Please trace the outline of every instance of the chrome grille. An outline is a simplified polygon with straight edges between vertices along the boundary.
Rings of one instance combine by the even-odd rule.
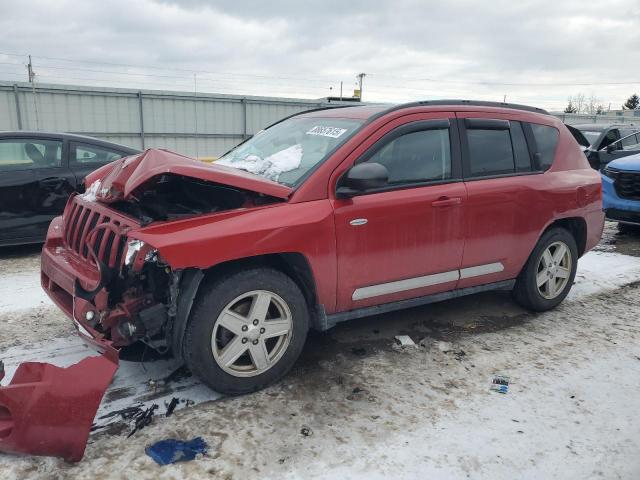
[[[81,203],[74,198],[65,218],[64,235],[67,247],[83,258],[89,258],[89,250],[93,250],[100,261],[112,268],[120,266],[126,243],[126,236],[122,234],[117,234],[121,229],[121,223],[117,220],[85,203]],[[90,233],[100,224],[108,224],[107,228],[100,229],[90,237]]]

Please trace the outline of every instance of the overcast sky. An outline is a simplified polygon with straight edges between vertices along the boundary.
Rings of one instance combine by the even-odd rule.
[[[364,72],[364,100],[394,102],[421,99],[448,98],[502,99],[562,110],[569,95],[580,93],[597,97],[605,107],[617,108],[631,93],[640,92],[640,0],[575,1],[571,0],[537,1],[427,1],[407,0],[383,1],[149,0],[0,0],[0,80],[26,80],[26,54],[32,54],[37,81],[44,83],[66,83],[313,98],[339,93],[341,80],[344,84],[344,95],[352,95],[357,73]]]

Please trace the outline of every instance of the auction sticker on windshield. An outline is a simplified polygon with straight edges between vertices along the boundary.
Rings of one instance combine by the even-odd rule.
[[[315,126],[305,133],[308,135],[316,135],[334,138],[337,138],[344,134],[348,129],[326,126]]]

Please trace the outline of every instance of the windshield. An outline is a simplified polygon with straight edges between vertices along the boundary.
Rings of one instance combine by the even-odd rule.
[[[582,134],[583,134],[592,146],[594,143],[599,137],[602,133],[602,131],[597,131],[581,130]]]
[[[362,124],[361,120],[334,118],[297,118],[293,117],[260,132],[219,159],[216,164],[237,168],[256,174],[285,185],[294,186],[301,182],[306,173],[322,162],[335,148],[343,142]]]

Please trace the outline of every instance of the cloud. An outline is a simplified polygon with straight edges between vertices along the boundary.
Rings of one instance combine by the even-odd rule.
[[[345,92],[352,92],[356,73],[365,72],[365,99],[376,101],[400,101],[421,98],[475,98],[501,100],[505,93],[508,100],[561,109],[568,96],[581,91],[598,97],[616,107],[640,85],[576,85],[589,83],[618,82],[638,78],[640,67],[640,7],[635,0],[610,0],[604,9],[602,2],[564,1],[466,1],[435,2],[415,0],[381,1],[338,1],[308,2],[294,1],[114,0],[103,2],[22,0],[18,2],[3,1],[0,23],[0,50],[6,53],[31,53],[42,82],[97,83],[140,88],[188,89],[264,95],[318,97],[328,95],[330,85],[335,93],[343,80]],[[20,66],[1,65],[0,78],[19,79]],[[23,62],[20,57],[0,57],[0,63]],[[98,63],[62,62],[56,58]],[[109,62],[140,67],[114,66]]]

